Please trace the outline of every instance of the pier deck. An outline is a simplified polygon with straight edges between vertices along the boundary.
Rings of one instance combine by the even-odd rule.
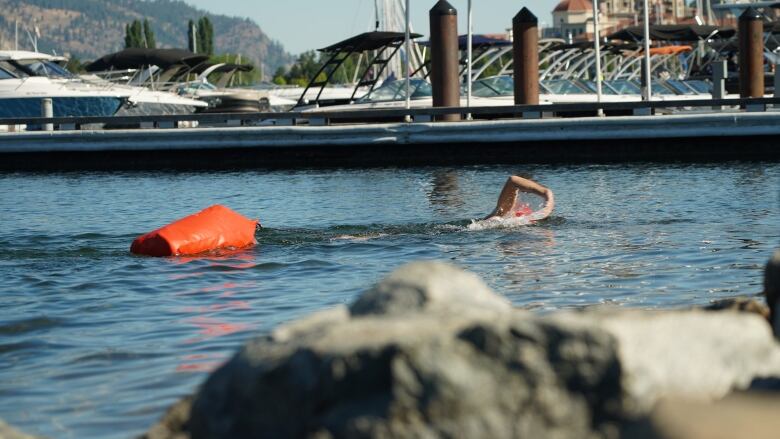
[[[735,111],[667,115],[487,120],[452,122],[374,123],[317,126],[311,125],[88,130],[33,131],[0,134],[0,170],[151,169],[204,169],[357,166],[375,166],[508,163],[665,161],[780,160],[780,111],[745,112]]]

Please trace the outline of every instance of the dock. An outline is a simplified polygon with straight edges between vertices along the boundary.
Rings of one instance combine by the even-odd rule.
[[[780,104],[780,98],[737,99],[571,104],[499,107],[373,110],[331,113],[254,113],[160,116],[143,116],[128,118],[39,118],[32,120],[2,119],[0,125],[52,125],[54,131],[26,131],[0,133],[0,171],[286,168],[453,165],[509,163],[533,163],[663,161],[707,162],[734,160],[780,160],[780,112],[770,107]],[[439,115],[456,113],[477,118],[455,122],[433,122]],[[77,129],[103,123],[139,126],[131,129]],[[355,122],[356,114],[367,120],[383,119],[391,122]],[[591,116],[598,107],[608,114],[629,115]],[[674,108],[686,108],[675,114],[657,114]],[[194,122],[199,123],[197,128],[181,128]],[[579,113],[583,117],[559,117]]]

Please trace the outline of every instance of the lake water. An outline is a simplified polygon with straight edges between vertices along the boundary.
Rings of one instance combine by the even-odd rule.
[[[61,438],[125,438],[139,434],[159,418],[169,404],[193,390],[215,366],[226,360],[243,341],[280,323],[335,304],[346,303],[404,262],[425,259],[446,260],[477,273],[493,288],[518,305],[541,312],[602,302],[633,307],[675,307],[707,303],[714,299],[761,292],[763,266],[780,242],[780,163],[729,163],[714,165],[537,166],[212,173],[126,173],[0,174],[0,274],[2,289],[0,324],[0,417],[29,433]],[[129,243],[138,235],[218,202],[264,223],[257,248],[226,256],[202,258],[148,258],[129,255]],[[472,219],[488,214],[507,175],[524,174],[555,190],[557,206],[552,218],[534,225],[477,230],[468,227]]]

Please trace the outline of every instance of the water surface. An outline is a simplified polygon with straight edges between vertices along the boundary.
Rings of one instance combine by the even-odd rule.
[[[283,322],[335,304],[346,303],[403,262],[425,259],[446,260],[477,273],[493,288],[518,305],[542,312],[599,303],[662,308],[705,304],[714,299],[761,292],[762,266],[780,242],[780,163],[730,163],[716,165],[544,166],[219,173],[122,173],[0,174],[0,274],[3,292],[0,319],[0,417],[30,433],[60,438],[125,438],[143,432],[175,399],[190,392],[246,339]],[[255,249],[221,256],[156,259],[129,255],[129,243],[138,235],[217,202],[263,222]],[[507,175],[519,172],[554,189],[558,207],[551,218],[535,225],[475,230],[470,221],[489,213]]]

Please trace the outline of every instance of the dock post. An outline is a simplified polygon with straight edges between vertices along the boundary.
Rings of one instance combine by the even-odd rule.
[[[41,117],[46,118],[53,118],[53,102],[51,98],[42,98],[41,103]],[[45,131],[53,131],[54,129],[53,124],[47,123],[48,124],[43,124],[42,129]]]
[[[750,6],[739,16],[738,25],[739,57],[739,75],[740,97],[744,98],[757,97],[764,97],[763,40],[763,21],[760,13]]]
[[[712,96],[713,99],[724,99],[726,95],[725,88],[725,83],[728,74],[727,65],[727,61],[723,60],[720,60],[712,63],[712,85],[713,83]],[[717,105],[711,108],[715,110],[722,110],[723,106]]]
[[[431,79],[433,95],[433,107],[460,107],[459,61],[459,55],[457,25],[457,10],[445,0],[439,0],[429,12],[431,53]],[[457,121],[461,119],[461,114],[448,114],[440,116],[436,116],[435,120],[452,121]]]
[[[774,89],[773,96],[776,98],[780,97],[780,64],[774,64]],[[774,106],[777,107],[777,105]]]
[[[512,20],[513,40],[514,99],[516,105],[539,105],[538,39],[538,18],[528,9],[524,6]]]

